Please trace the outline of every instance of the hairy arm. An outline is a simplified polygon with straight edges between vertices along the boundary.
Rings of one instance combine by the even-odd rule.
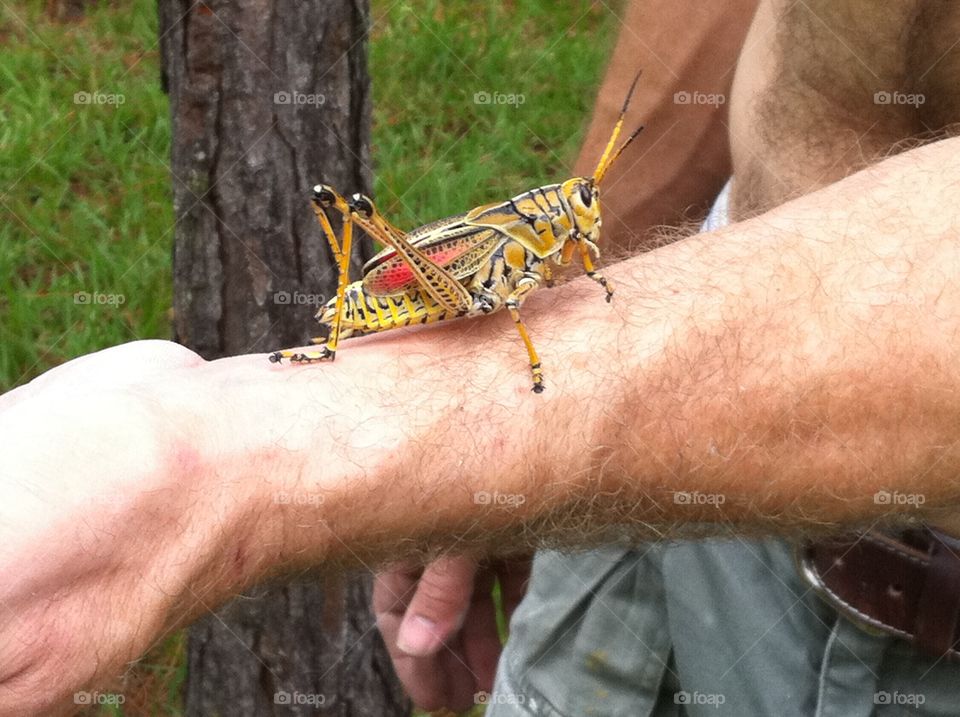
[[[608,537],[640,539],[693,523],[732,523],[742,530],[820,530],[875,521],[904,508],[874,500],[880,490],[925,497],[907,508],[926,520],[949,517],[960,496],[960,378],[956,350],[960,320],[957,241],[960,140],[948,140],[908,152],[747,222],[684,240],[609,268],[618,290],[612,306],[587,279],[534,295],[523,309],[546,370],[547,392],[532,395],[524,353],[506,314],[348,342],[333,365],[273,366],[260,354],[204,363],[182,348],[160,342],[132,343],[71,362],[0,398],[0,586],[0,715],[48,709],[81,684],[99,682],[142,653],[163,630],[187,621],[269,574],[299,566],[379,561],[450,546],[461,552],[512,552],[534,544],[577,545]]]
[[[871,522],[892,509],[873,497],[879,491],[924,495],[920,513],[927,518],[960,500],[960,385],[956,349],[960,317],[954,188],[960,179],[956,140],[947,140],[897,157],[752,220],[674,244],[610,268],[618,289],[611,309],[591,282],[577,281],[529,300],[526,313],[547,372],[548,389],[542,397],[529,394],[522,353],[506,316],[360,341],[347,347],[334,366],[268,369],[257,356],[199,366],[192,379],[236,400],[225,458],[231,475],[243,474],[251,446],[260,446],[256,476],[273,475],[293,494],[323,496],[278,513],[269,542],[287,559],[300,552],[305,560],[387,556],[410,549],[450,546],[502,551],[546,543],[577,544],[620,534],[638,539],[676,523],[733,521],[745,529],[802,530]],[[721,498],[677,499],[677,491]],[[285,406],[284,416],[254,408]]]
[[[591,176],[620,112],[622,100],[639,67],[646,72],[626,121],[626,133],[645,122],[650,128],[615,167],[610,179],[603,182],[604,248],[609,264],[612,256],[662,241],[663,232],[650,229],[699,216],[730,174],[724,103],[739,50],[756,3],[752,0],[723,3],[678,3],[665,0],[631,0],[624,9],[619,37],[604,78],[586,139],[572,175]],[[372,605],[398,675],[408,693],[421,708],[464,710],[473,704],[476,690],[491,690],[501,643],[494,625],[489,583],[496,573],[505,600],[508,615],[525,590],[524,560],[492,563],[467,556],[441,558],[420,571],[414,561],[380,572],[374,584]],[[573,264],[561,274],[568,277],[582,270]]]

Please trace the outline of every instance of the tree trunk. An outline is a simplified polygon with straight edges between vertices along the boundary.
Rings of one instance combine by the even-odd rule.
[[[208,359],[302,344],[314,330],[316,305],[335,290],[337,275],[333,259],[309,206],[310,188],[321,181],[348,193],[370,190],[369,152],[370,96],[366,62],[367,0],[277,0],[270,2],[216,0],[196,4],[191,0],[158,0],[164,87],[169,91],[173,128],[172,166],[176,227],[174,231],[174,326],[176,339]],[[263,586],[191,627],[186,698],[187,715],[408,715],[409,705],[394,676],[369,610],[370,576],[354,575],[335,583],[306,576],[281,585]],[[356,266],[371,247],[366,239],[357,243]]]

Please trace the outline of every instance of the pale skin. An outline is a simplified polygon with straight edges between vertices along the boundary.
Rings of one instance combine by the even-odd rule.
[[[948,139],[895,156],[718,232],[696,236],[607,267],[618,292],[611,306],[585,277],[528,299],[524,315],[550,374],[547,392],[531,394],[523,356],[506,314],[351,341],[333,365],[295,367],[270,365],[263,354],[205,362],[184,349],[161,341],[130,344],[73,361],[0,398],[0,580],[0,715],[69,709],[72,691],[108,680],[173,626],[182,625],[265,577],[313,565],[371,564],[445,549],[480,557],[544,544],[576,545],[603,540],[606,526],[629,525],[636,541],[699,522],[729,523],[741,531],[814,532],[904,517],[872,499],[879,489],[926,495],[911,515],[957,531],[956,507],[960,499],[960,366],[956,351],[960,337],[960,255],[957,245],[960,140]],[[677,503],[675,491],[724,494],[720,506]],[[523,498],[491,505],[475,499],[478,492]],[[449,583],[463,586],[471,571],[468,566]],[[305,500],[278,502],[278,492]]]

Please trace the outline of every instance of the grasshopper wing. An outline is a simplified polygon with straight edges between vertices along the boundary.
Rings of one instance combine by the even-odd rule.
[[[419,228],[408,235],[410,242],[428,258],[460,280],[473,275],[503,240],[502,235],[494,230],[463,224],[459,216]],[[387,248],[368,261],[364,267],[363,287],[370,295],[385,296],[397,294],[418,287],[417,279],[412,269],[394,249]]]

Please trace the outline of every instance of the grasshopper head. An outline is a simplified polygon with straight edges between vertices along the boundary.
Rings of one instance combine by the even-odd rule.
[[[615,148],[622,129],[626,112],[640,76],[638,72],[629,88],[617,121],[592,176],[575,178],[565,181],[562,186],[562,192],[572,210],[575,227],[583,237],[594,243],[598,241],[601,222],[599,202],[599,188],[608,170],[616,161],[642,130],[642,126],[638,127],[619,147]]]
[[[581,178],[569,179],[561,185],[561,191],[573,213],[573,223],[580,234],[591,241],[596,242],[598,238],[601,225],[601,220],[599,200],[599,189],[593,178]]]

